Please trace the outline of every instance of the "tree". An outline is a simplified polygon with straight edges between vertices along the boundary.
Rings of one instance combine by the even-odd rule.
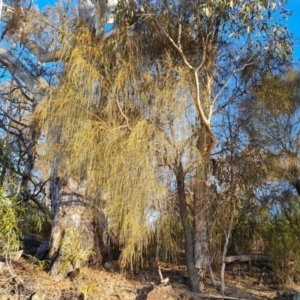
[[[265,175],[256,197],[257,203],[267,211],[265,218],[267,225],[262,225],[259,234],[264,237],[265,250],[271,258],[275,273],[280,281],[289,280],[293,277],[297,282],[298,257],[297,244],[295,238],[296,234],[295,221],[297,217],[299,169],[299,74],[291,65],[283,66],[282,71],[267,75],[262,73],[261,79],[254,87],[250,98],[241,108],[241,121],[244,125],[243,130],[246,134],[245,141],[254,158],[260,165],[260,172]],[[293,267],[287,267],[292,259],[295,263]],[[282,236],[283,231],[286,238],[281,240],[277,237]]]
[[[2,32],[2,45],[9,45],[7,48],[1,46],[0,50],[1,64],[3,73],[1,80],[1,127],[5,144],[10,146],[14,150],[15,156],[15,167],[19,176],[20,182],[20,189],[22,192],[24,201],[34,201],[44,213],[48,213],[45,203],[45,186],[47,182],[47,178],[36,177],[36,172],[35,165],[37,157],[36,148],[40,134],[31,118],[32,113],[37,103],[44,95],[44,89],[41,85],[46,85],[47,81],[43,79],[42,75],[46,77],[50,75],[51,72],[44,71],[33,64],[37,63],[29,54],[27,48],[21,43],[26,42],[34,48],[35,43],[29,42],[29,33],[32,31],[32,36],[38,37],[42,34],[32,29],[38,21],[33,18],[34,12],[27,10],[23,11],[20,6],[12,7],[5,5],[5,12],[2,18],[7,25]],[[27,27],[27,31],[23,29],[24,14],[28,12]],[[13,0],[11,4],[16,4]]]
[[[45,150],[41,149],[43,134],[32,116],[35,111],[37,105],[45,95],[45,90],[53,81],[53,77],[58,75],[57,69],[55,65],[48,64],[47,68],[43,68],[42,63],[57,60],[56,56],[56,41],[51,40],[57,29],[56,25],[60,23],[59,14],[50,8],[43,16],[39,11],[29,5],[26,9],[26,2],[23,7],[17,3],[11,2],[16,7],[10,7],[6,6],[6,11],[2,19],[6,22],[6,27],[3,31],[2,36],[11,48],[7,49],[2,47],[0,50],[0,60],[4,70],[3,95],[2,100],[6,105],[2,105],[2,127],[6,133],[5,139],[18,153],[19,160],[16,164],[19,169],[21,194],[24,201],[34,201],[44,213],[48,213],[49,208],[43,201],[45,191],[44,188],[49,178],[44,179],[41,172],[41,168],[38,169],[38,165],[45,157]],[[48,29],[48,35],[38,28]],[[39,155],[36,153],[39,147]],[[48,52],[42,49],[47,48]],[[49,168],[45,174],[49,173]]]
[[[184,228],[186,241],[186,256],[189,275],[192,282],[192,290],[198,291],[198,279],[196,273],[205,269],[208,263],[208,256],[206,218],[206,184],[209,172],[209,160],[216,143],[216,138],[212,128],[212,116],[217,112],[232,104],[237,98],[241,98],[255,79],[255,77],[247,83],[244,75],[248,73],[248,78],[252,76],[256,67],[263,65],[270,68],[274,56],[278,58],[284,57],[291,52],[288,32],[282,27],[278,25],[272,15],[281,6],[275,1],[249,1],[245,2],[233,1],[202,1],[198,3],[186,1],[172,7],[165,1],[162,10],[166,13],[159,15],[155,9],[151,10],[157,30],[164,36],[190,72],[192,83],[192,96],[197,117],[195,122],[198,148],[201,158],[201,163],[197,168],[195,183],[194,210],[194,224],[192,230],[187,222],[186,201],[184,194],[184,173],[180,162],[176,171],[177,183],[182,222]],[[259,37],[260,31],[264,32],[263,36]],[[275,47],[274,40],[277,44]]]
[[[284,180],[293,188],[295,192],[299,195],[298,183],[299,179],[299,143],[298,139],[299,133],[299,75],[297,71],[287,66],[280,74],[262,75],[261,80],[254,86],[252,96],[249,100],[241,109],[241,121],[247,120],[247,124],[243,128],[247,135],[250,147],[264,160],[262,163],[269,182],[273,182]]]

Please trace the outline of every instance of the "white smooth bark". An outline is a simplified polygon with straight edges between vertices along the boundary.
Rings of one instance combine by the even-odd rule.
[[[92,2],[91,0],[80,0],[79,3],[79,17],[84,20],[88,22],[90,29],[95,28],[95,7]]]
[[[4,1],[0,0],[0,22],[2,19],[1,20],[2,14],[3,2]]]
[[[33,90],[37,83],[39,83],[39,82],[36,77],[30,72],[29,71],[11,52],[2,47],[0,47],[0,63],[7,67],[7,68],[12,75],[13,76],[15,76],[20,80],[27,86],[28,90]]]

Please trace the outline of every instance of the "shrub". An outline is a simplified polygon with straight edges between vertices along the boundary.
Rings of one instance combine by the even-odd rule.
[[[7,187],[0,187],[0,213],[1,217],[0,228],[0,256],[4,257],[7,259],[9,259],[13,251],[19,250],[21,246],[20,237],[22,233],[23,228],[19,225],[24,219],[26,209],[20,199],[15,192],[13,186]]]
[[[84,230],[78,231],[74,228],[70,227],[71,228],[66,229],[64,237],[61,242],[60,248],[63,249],[62,254],[60,266],[60,271],[66,273],[71,270],[77,267],[81,266],[82,262],[87,261],[89,257],[95,254],[93,250],[86,248],[84,241],[85,234]]]
[[[299,228],[300,220],[300,198],[291,201],[290,205],[281,209],[281,211],[271,218],[269,225],[266,230],[266,237],[267,251],[271,261],[277,279],[282,283],[300,283],[300,226]]]
[[[18,251],[22,246],[21,239],[26,235],[39,232],[44,229],[44,228],[50,217],[43,214],[34,206],[29,202],[24,202],[18,192],[15,184],[6,184],[0,188],[0,214],[1,218],[0,227],[0,258],[11,259],[14,251]]]

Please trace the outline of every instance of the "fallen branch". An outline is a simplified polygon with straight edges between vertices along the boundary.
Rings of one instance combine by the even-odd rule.
[[[240,298],[232,297],[224,295],[215,295],[199,293],[190,293],[196,298],[201,299],[205,298],[203,299],[218,299],[235,300],[247,300],[244,298]]]
[[[230,263],[238,261],[239,262],[255,261],[258,262],[265,262],[269,261],[268,257],[264,255],[242,255],[238,256],[230,256],[225,258],[225,263],[229,264]]]

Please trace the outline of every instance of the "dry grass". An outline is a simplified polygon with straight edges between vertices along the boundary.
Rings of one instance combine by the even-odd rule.
[[[155,265],[151,268],[141,271],[136,275],[125,273],[108,272],[104,270],[95,270],[87,268],[82,268],[79,275],[72,281],[68,278],[58,281],[54,281],[49,275],[22,259],[13,263],[16,277],[13,277],[0,267],[0,296],[7,294],[18,296],[12,299],[29,299],[35,293],[45,300],[62,299],[68,300],[75,299],[93,299],[102,300],[114,299],[131,300],[135,299],[139,300],[146,299],[147,295],[153,288],[153,286],[159,284],[159,276]],[[226,291],[227,296],[250,300],[259,299],[275,299],[279,300],[290,299],[293,292],[300,290],[300,286],[279,287],[271,278],[264,277],[260,283],[259,278],[261,270],[257,267],[247,265],[242,268],[237,266],[228,268],[226,279],[227,286]],[[177,299],[187,300],[200,299],[200,295],[190,293],[186,285],[187,274],[184,266],[178,265],[164,264],[160,263],[162,271],[164,277],[169,277]],[[203,293],[210,295],[218,295],[218,293],[212,286],[207,276]],[[204,298],[202,294],[201,299],[211,299],[210,297]]]

